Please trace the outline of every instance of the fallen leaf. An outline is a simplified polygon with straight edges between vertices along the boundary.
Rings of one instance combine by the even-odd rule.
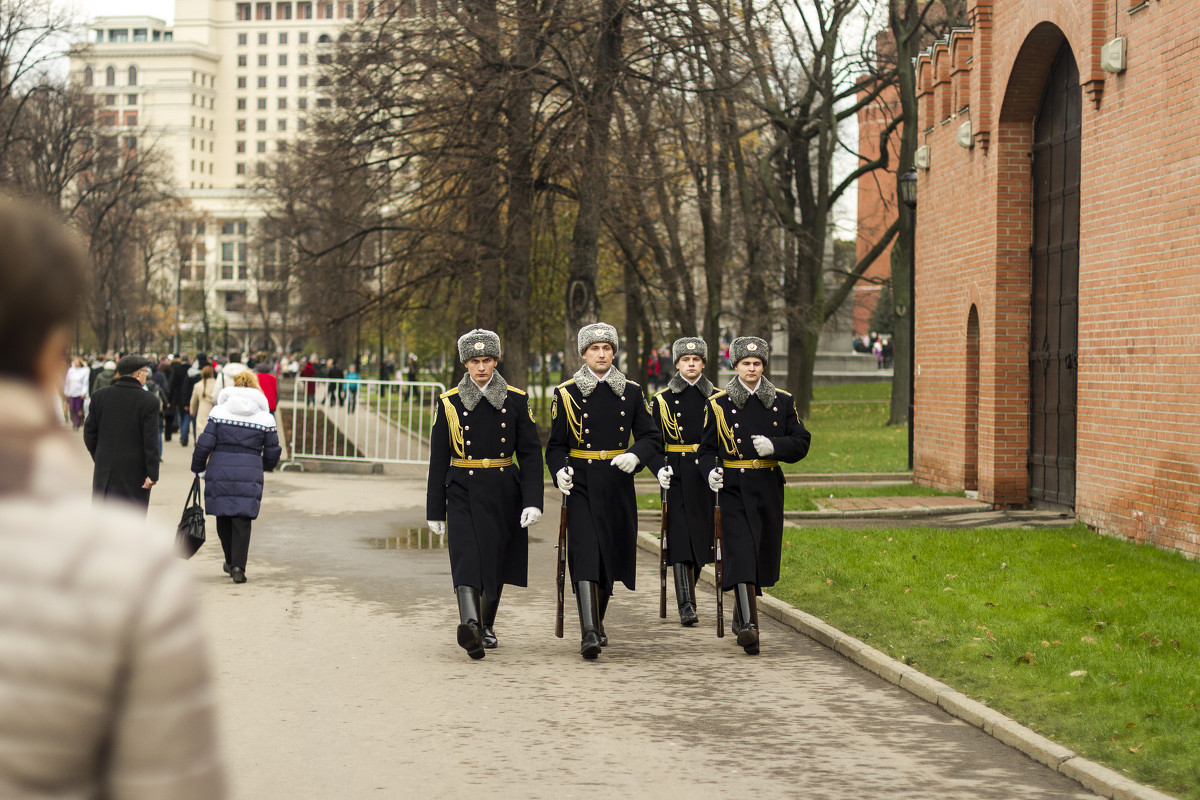
[[[1041,640],[1041,645],[1046,648],[1050,647],[1050,642],[1046,640]]]
[[[1127,729],[1131,729],[1135,727],[1136,727],[1136,723],[1132,722],[1130,722],[1126,724],[1125,728]]]
[[[834,583],[832,579],[826,578],[826,581],[827,585],[833,585],[833,583]]]
[[[985,601],[985,606],[992,607],[996,607],[997,604],[993,602],[989,601],[987,601],[986,603]]]
[[[1087,644],[1091,644],[1096,642],[1096,639],[1094,637],[1087,635],[1080,637],[1080,641]]]
[[[1026,654],[1015,659],[1015,664],[1019,665],[1023,664],[1028,665],[1035,665],[1035,660],[1034,656],[1031,652],[1027,652]]]
[[[1082,677],[1088,674],[1086,670],[1076,670],[1069,673],[1070,677]]]
[[[1137,747],[1129,747],[1128,749],[1130,753],[1136,754],[1138,753],[1140,749],[1140,745]]]

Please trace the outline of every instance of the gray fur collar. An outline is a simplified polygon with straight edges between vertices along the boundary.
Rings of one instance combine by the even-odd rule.
[[[668,381],[668,388],[674,393],[678,394],[691,386],[678,372]],[[703,397],[707,398],[713,394],[713,384],[705,375],[701,374],[694,385],[699,390]]]
[[[743,408],[751,395],[744,387],[736,375],[726,387],[726,391],[739,410]],[[768,409],[774,404],[776,397],[776,387],[763,376],[755,394]]]
[[[482,398],[486,398],[491,405],[499,411],[503,408],[507,396],[508,386],[505,379],[495,370],[489,383],[481,390],[471,378],[469,374],[465,374],[458,385],[458,391],[464,405],[468,411],[473,411]]]
[[[574,379],[584,397],[589,397],[596,388],[600,382],[597,377],[585,363],[574,375]],[[624,395],[627,381],[627,377],[614,366],[610,368],[605,381],[617,396]]]

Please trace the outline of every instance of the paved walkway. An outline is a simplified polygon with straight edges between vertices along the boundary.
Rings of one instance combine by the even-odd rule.
[[[935,510],[939,512],[982,511],[991,509],[989,504],[964,497],[942,496],[932,497],[865,497],[843,498],[824,498],[815,500],[819,510],[852,513],[871,511],[889,512],[919,510],[927,511]]]
[[[713,594],[702,588],[702,626],[689,630],[657,617],[656,565],[649,552],[639,555],[639,591],[617,590],[607,626],[612,643],[596,663],[580,660],[573,610],[569,608],[566,639],[553,638],[553,569],[557,500],[548,494],[547,518],[531,531],[530,588],[506,591],[497,628],[502,647],[472,663],[453,641],[456,616],[444,544],[423,530],[423,480],[289,472],[269,474],[261,519],[255,525],[246,585],[233,585],[221,570],[221,552],[215,534],[190,563],[198,579],[219,687],[221,724],[235,798],[502,797],[726,798],[743,796],[814,798],[1095,798],[1069,779],[764,614],[762,655],[753,659],[713,635]],[[174,527],[190,481],[184,449],[168,444],[162,482],[153,492],[151,515]]]

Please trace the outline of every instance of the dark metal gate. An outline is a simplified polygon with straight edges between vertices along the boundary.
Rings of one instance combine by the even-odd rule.
[[[1033,154],[1033,224],[1030,365],[1030,497],[1037,502],[1073,507],[1075,500],[1080,177],[1081,161],[1081,93],[1078,70],[1071,49],[1064,43],[1055,59],[1036,120]]]

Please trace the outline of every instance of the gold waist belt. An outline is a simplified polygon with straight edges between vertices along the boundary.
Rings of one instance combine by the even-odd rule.
[[[484,469],[505,467],[512,466],[513,462],[512,456],[504,458],[487,458],[481,459],[451,458],[451,466],[455,467]]]
[[[610,460],[616,456],[625,453],[627,449],[597,450],[569,449],[569,456],[575,458],[589,459]]]
[[[667,444],[665,447],[666,452],[687,453],[692,453],[697,452],[699,444]]]
[[[778,466],[778,461],[774,460],[767,460],[756,459],[752,460],[722,460],[722,465],[724,468],[737,469],[770,469]]]

